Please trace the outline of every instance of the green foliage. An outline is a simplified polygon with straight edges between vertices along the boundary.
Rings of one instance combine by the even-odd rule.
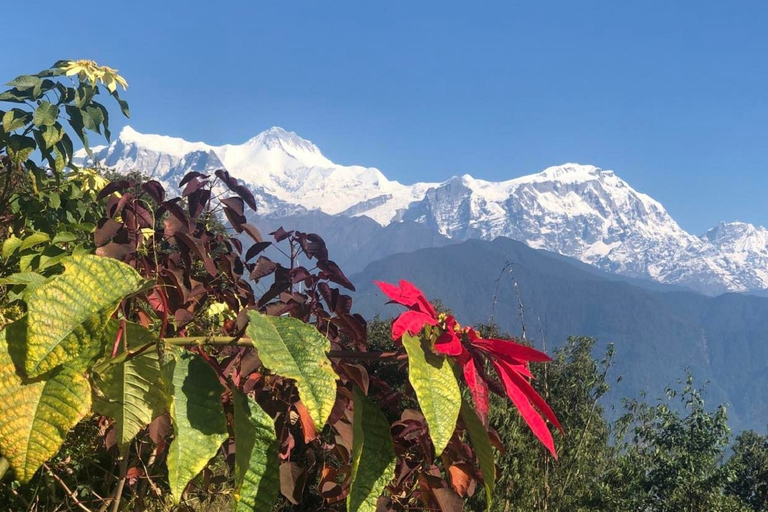
[[[494,455],[488,433],[474,410],[467,401],[462,400],[461,409],[460,413],[473,447],[477,456],[486,492],[486,506],[489,511],[492,503],[492,498],[496,480],[496,471]]]
[[[559,458],[555,460],[539,447],[532,447],[534,436],[507,402],[493,396],[490,423],[495,426],[507,452],[498,458],[498,474],[492,511],[508,511],[549,510],[555,511],[600,510],[595,501],[596,484],[609,463],[610,454],[608,422],[604,419],[600,399],[607,390],[607,373],[611,365],[612,351],[608,351],[602,361],[595,360],[592,353],[596,340],[584,337],[571,337],[564,346],[555,351],[550,365],[532,367],[535,379],[531,382],[557,414],[566,434],[555,438]],[[481,326],[483,335],[499,336],[497,326]],[[479,509],[480,496],[476,496],[477,503]]]
[[[249,510],[254,512],[271,508],[274,504],[280,488],[278,454],[278,443],[272,418],[262,410],[257,403],[241,392],[234,392],[234,403],[235,464],[236,510]]]
[[[768,434],[761,435],[753,431],[745,431],[736,438],[733,448],[733,454],[727,463],[731,478],[727,485],[727,493],[737,497],[744,503],[748,505],[755,511],[768,511]]]
[[[189,482],[198,475],[219,450],[220,446],[228,436],[225,413],[220,406],[221,396],[224,390],[213,370],[202,359],[187,352],[174,351],[174,355],[166,364],[164,369],[166,373],[164,381],[167,387],[167,395],[171,401],[169,409],[173,428],[174,438],[169,447],[167,463],[169,483],[173,497],[177,503]]]
[[[0,331],[0,419],[0,451],[13,468],[19,481],[28,482],[40,466],[58,451],[68,431],[73,427],[88,413],[91,403],[91,388],[87,379],[78,371],[66,366],[59,367],[43,378],[33,380],[20,377],[13,359],[23,357],[25,329],[26,321],[20,320]]]
[[[36,377],[66,362],[85,369],[91,360],[101,355],[104,346],[103,341],[108,321],[124,298],[137,292],[145,285],[144,281],[135,270],[115,260],[90,255],[70,256],[61,260],[65,268],[62,274],[35,288],[25,296],[29,314],[25,361],[25,372],[31,377]]]
[[[747,510],[738,500],[726,493],[726,485],[733,477],[730,466],[723,464],[730,436],[725,409],[722,405],[713,411],[707,410],[700,390],[694,387],[692,375],[688,375],[680,390],[671,388],[667,390],[667,399],[652,406],[645,401],[631,400],[626,403],[627,414],[619,423],[624,439],[621,452],[605,477],[606,489],[613,489],[605,498],[606,503],[621,509],[665,511],[695,510]],[[620,483],[618,488],[612,486]]]
[[[114,419],[117,445],[122,456],[125,456],[130,444],[138,433],[155,418],[165,412],[165,396],[161,387],[161,370],[158,354],[154,351],[147,351],[120,364],[109,364],[104,372],[94,375],[95,386],[97,390],[93,406],[94,412]],[[123,336],[139,343],[149,343],[153,337],[151,333],[139,325],[128,322],[124,326]]]
[[[330,349],[330,342],[313,327],[281,317],[271,317],[251,311],[248,315],[250,320],[247,331],[265,367],[277,374],[295,380],[301,400],[307,408],[318,431],[322,429],[334,406],[336,394],[336,375],[326,354]]]
[[[437,455],[441,455],[453,435],[461,406],[461,394],[458,383],[450,364],[444,356],[439,356],[433,353],[426,344],[426,340],[411,336],[406,333],[402,340],[409,357],[409,364],[408,375],[429,428],[429,432]]]
[[[363,393],[359,388],[355,387],[354,396],[353,446],[350,490],[347,499],[347,508],[349,512],[375,512],[377,508],[377,501],[390,481],[394,478],[395,462],[395,452],[389,429],[389,423],[383,414]]]

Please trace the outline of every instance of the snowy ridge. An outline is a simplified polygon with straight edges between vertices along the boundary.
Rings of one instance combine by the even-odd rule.
[[[698,238],[682,229],[657,201],[633,189],[610,170],[572,163],[551,167],[539,173],[500,182],[481,181],[467,174],[439,183],[402,184],[388,179],[375,167],[337,165],[324,156],[315,144],[276,126],[239,145],[214,146],[166,136],[141,134],[127,126],[111,145],[94,149],[95,159],[122,173],[138,168],[172,189],[189,170],[210,173],[222,167],[254,189],[262,215],[281,216],[315,209],[331,215],[368,216],[383,226],[403,219],[424,223],[436,232],[454,239],[510,237],[534,247],[574,257],[604,270],[686,286],[710,294],[732,291],[743,292],[768,288],[768,229],[743,223],[722,223]]]

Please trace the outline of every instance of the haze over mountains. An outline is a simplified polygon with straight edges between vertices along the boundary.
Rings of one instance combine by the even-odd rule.
[[[127,126],[109,146],[95,148],[95,159],[118,171],[139,169],[172,188],[188,171],[209,172],[222,167],[251,187],[256,194],[261,216],[267,219],[323,214],[347,218],[368,217],[381,226],[415,223],[428,227],[435,245],[476,238],[490,240],[502,235],[525,243],[531,247],[555,252],[580,260],[610,272],[684,286],[711,295],[728,291],[745,292],[768,289],[768,230],[745,223],[722,223],[698,237],[683,230],[657,201],[637,191],[612,172],[589,165],[567,164],[548,168],[542,172],[501,182],[489,182],[466,175],[453,177],[442,183],[418,183],[407,185],[388,179],[376,168],[340,165],[329,161],[315,145],[293,133],[274,127],[239,145],[213,146],[166,136],[141,134]]]

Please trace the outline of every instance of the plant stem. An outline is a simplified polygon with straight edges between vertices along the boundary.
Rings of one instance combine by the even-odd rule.
[[[118,512],[121,499],[126,478],[128,466],[128,456],[126,455],[121,462],[120,469],[120,479],[114,494],[113,506],[112,507],[112,512]]]
[[[225,345],[245,347],[254,347],[253,343],[251,339],[246,337],[237,338],[222,336],[215,336],[211,337],[185,337],[163,338],[162,341],[167,344],[177,346]],[[403,356],[403,354],[396,352],[365,352],[337,350],[327,352],[328,357],[339,359],[374,360],[396,358]]]

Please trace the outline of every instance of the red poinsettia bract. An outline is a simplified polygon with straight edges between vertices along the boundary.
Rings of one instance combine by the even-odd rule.
[[[427,324],[438,328],[433,347],[435,351],[453,357],[462,367],[464,379],[473,397],[479,417],[487,426],[489,403],[489,388],[483,362],[489,360],[498,376],[505,391],[535,435],[556,458],[557,456],[552,435],[544,419],[548,420],[562,432],[562,427],[554,413],[544,399],[534,389],[528,381],[533,378],[528,366],[529,362],[546,362],[551,360],[545,353],[513,341],[490,338],[483,338],[471,327],[461,327],[451,315],[438,314],[420,290],[408,281],[401,280],[398,286],[383,282],[375,282],[385,295],[393,302],[409,308],[392,323],[392,339],[399,340],[405,332],[418,336]]]

